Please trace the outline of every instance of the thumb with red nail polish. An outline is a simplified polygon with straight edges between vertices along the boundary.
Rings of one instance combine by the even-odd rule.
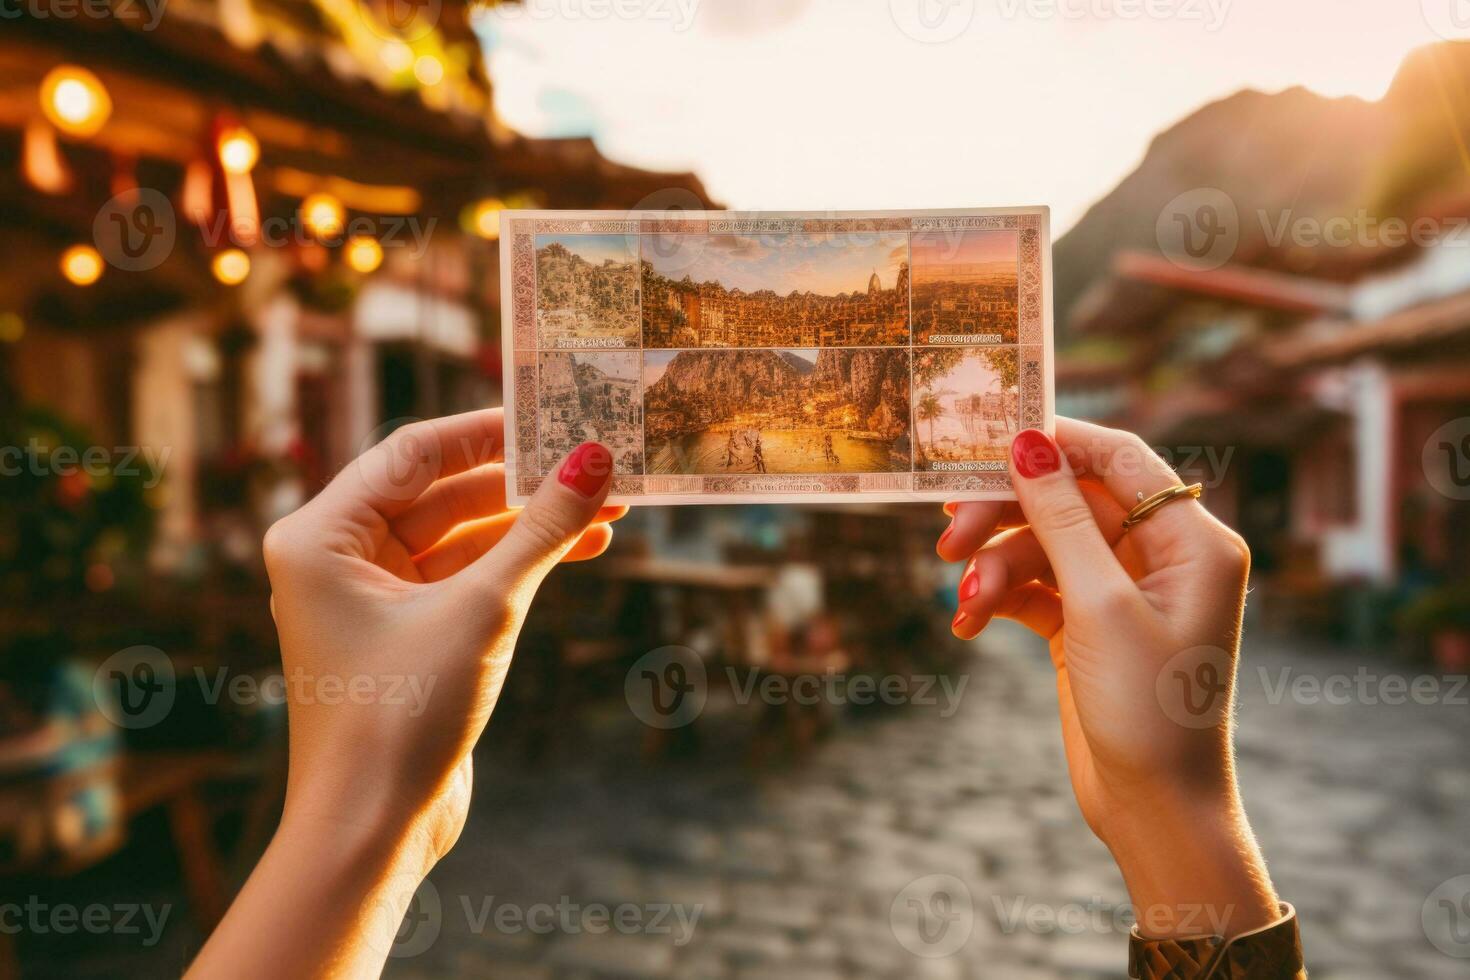
[[[604,445],[588,441],[574,449],[559,465],[554,479],[545,480],[520,514],[506,537],[480,560],[500,580],[530,578],[535,585],[561,558],[593,521],[610,489],[614,466],[612,454]]]

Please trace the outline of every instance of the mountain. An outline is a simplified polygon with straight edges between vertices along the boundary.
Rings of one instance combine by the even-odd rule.
[[[797,374],[804,376],[811,373],[815,367],[814,363],[800,356],[783,351],[778,354]]]
[[[691,417],[725,418],[744,410],[770,407],[803,386],[803,374],[781,353],[768,350],[739,351],[682,351],[675,356],[657,382],[646,391],[645,400],[650,411],[679,411]]]
[[[692,431],[742,414],[768,413],[788,427],[814,424],[857,428],[893,439],[907,430],[909,378],[907,350],[879,349],[822,349],[815,364],[780,350],[713,350],[681,351],[671,361],[660,378],[644,393],[651,431],[666,432]]]
[[[1219,188],[1236,203],[1241,239],[1233,260],[1244,265],[1340,280],[1355,278],[1371,265],[1393,258],[1372,243],[1334,249],[1278,238],[1283,218],[1323,220],[1365,211],[1371,219],[1401,218],[1410,221],[1424,213],[1464,212],[1470,188],[1456,135],[1470,127],[1470,42],[1447,42],[1416,50],[1402,64],[1386,96],[1374,103],[1355,98],[1326,98],[1299,87],[1272,94],[1246,90],[1202,108],[1154,138],[1139,166],[1102,199],[1054,246],[1057,338],[1065,342],[1069,314],[1091,281],[1107,272],[1113,253],[1123,249],[1157,250],[1156,221],[1178,195],[1201,188]]]

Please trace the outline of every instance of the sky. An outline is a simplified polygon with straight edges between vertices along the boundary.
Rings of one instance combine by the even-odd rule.
[[[480,19],[501,119],[532,136],[592,135],[603,152],[619,162],[658,170],[693,170],[719,202],[732,209],[809,210],[1051,205],[1054,234],[1061,234],[1138,163],[1151,137],[1207,102],[1248,87],[1272,92],[1300,84],[1328,96],[1380,97],[1410,49],[1448,37],[1470,37],[1467,0],[524,0],[523,8],[499,6]]]
[[[868,235],[767,235],[758,237],[726,235],[679,236],[679,247],[666,254],[644,249],[656,271],[676,280],[688,275],[694,282],[717,282],[729,289],[738,288],[748,292],[769,288],[782,296],[798,289],[825,295],[866,291],[870,277],[876,272],[884,288],[895,288],[899,267],[908,257],[907,235],[876,234]]]
[[[1015,263],[1018,259],[1018,237],[1016,231],[969,231],[956,235],[949,233],[939,234],[920,233],[913,236],[911,247],[916,278],[923,278],[920,274],[927,267],[957,264],[985,264],[1001,262]]]
[[[633,251],[633,242],[637,240],[624,235],[592,235],[553,234],[536,236],[535,248],[540,249],[554,243],[559,243],[592,264],[599,265],[610,259],[619,263],[637,262],[637,258]]]

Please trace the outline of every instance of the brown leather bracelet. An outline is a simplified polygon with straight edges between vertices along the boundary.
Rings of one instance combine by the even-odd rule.
[[[1290,904],[1281,903],[1282,918],[1261,928],[1226,940],[1221,935],[1188,939],[1145,939],[1135,924],[1130,934],[1128,976],[1134,980],[1302,980],[1306,977],[1296,912]]]

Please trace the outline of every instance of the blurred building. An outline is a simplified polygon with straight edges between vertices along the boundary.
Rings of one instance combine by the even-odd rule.
[[[1058,244],[1061,340],[1058,374],[1058,411],[1130,427],[1170,452],[1184,477],[1208,483],[1207,505],[1250,540],[1266,613],[1293,625],[1372,633],[1417,592],[1470,579],[1470,426],[1470,187],[1452,136],[1470,117],[1460,95],[1440,103],[1450,114],[1431,121],[1407,108],[1430,87],[1454,89],[1470,67],[1466,45],[1443,45],[1412,56],[1382,104],[1322,99],[1296,90],[1271,97],[1252,92],[1202,110],[1156,141],[1143,165]],[[1232,235],[1229,254],[1203,257],[1175,247],[1168,235],[1173,210],[1186,219],[1230,213],[1217,230]],[[1309,118],[1331,145],[1353,133],[1341,156],[1328,156],[1298,135]],[[1422,179],[1405,182],[1410,163]]]
[[[134,16],[40,16],[27,5],[0,39],[0,243],[8,262],[0,283],[0,367],[19,404],[48,407],[101,447],[168,447],[167,478],[160,494],[156,558],[172,568],[188,561],[216,518],[253,526],[295,506],[394,420],[458,411],[499,402],[497,210],[505,206],[612,208],[660,205],[672,193],[687,207],[709,204],[700,183],[690,175],[655,174],[612,164],[586,139],[530,140],[498,125],[468,4],[424,5],[435,20],[401,24],[402,10],[367,1],[170,0],[155,24],[142,3]]]

